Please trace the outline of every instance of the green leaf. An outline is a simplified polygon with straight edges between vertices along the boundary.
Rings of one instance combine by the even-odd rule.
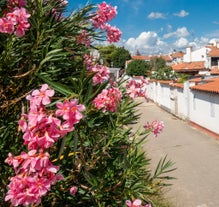
[[[72,96],[77,97],[78,95],[73,92],[69,87],[63,84],[56,82],[52,82],[54,81],[50,80],[46,77],[45,77],[41,74],[37,75],[44,81],[50,85],[50,87],[54,88],[53,89],[66,96]]]

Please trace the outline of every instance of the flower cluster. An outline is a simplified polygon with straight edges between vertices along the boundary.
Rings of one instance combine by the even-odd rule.
[[[9,190],[5,198],[6,201],[10,200],[13,206],[34,204],[38,205],[41,201],[41,197],[44,196],[57,181],[64,178],[61,174],[58,174],[59,166],[54,166],[50,160],[49,161],[50,155],[46,150],[54,145],[53,144],[68,133],[74,130],[74,125],[78,123],[84,116],[80,113],[85,110],[84,105],[78,104],[78,99],[68,100],[63,103],[59,102],[56,104],[57,108],[55,111],[48,112],[46,105],[51,104],[51,98],[54,94],[54,90],[49,89],[48,84],[43,84],[41,88],[33,91],[26,99],[30,101],[29,114],[23,114],[19,122],[19,126],[23,133],[24,144],[28,146],[29,153],[22,152],[19,156],[13,156],[10,152],[5,162],[13,166],[16,175],[10,179],[10,182],[8,186]]]
[[[90,56],[86,55],[84,55],[84,61],[88,71],[93,72],[91,73],[95,73],[94,77],[93,78],[93,84],[96,85],[100,83],[103,83],[109,79],[109,75],[110,73],[109,69],[105,66],[97,64],[95,64],[92,60]]]
[[[6,3],[8,3],[8,8],[10,8],[10,12],[6,13],[5,16],[5,17],[0,18],[0,32],[2,33],[13,34],[13,32],[16,36],[21,37],[25,35],[25,32],[30,26],[28,19],[30,16],[30,15],[26,9],[23,7],[26,5],[26,1],[24,0],[10,0]]]
[[[6,201],[10,200],[13,206],[23,205],[28,206],[26,205],[34,204],[38,205],[41,201],[41,197],[44,196],[57,181],[63,179],[63,176],[60,174],[56,174],[60,168],[57,166],[55,166],[50,162],[48,153],[41,151],[37,153],[37,150],[32,150],[27,153],[23,152],[22,151],[21,155],[13,157],[11,152],[5,162],[13,166],[15,171],[16,175],[10,179],[9,190],[5,198],[5,202]]]
[[[105,24],[105,27],[104,27],[106,31],[107,35],[107,41],[110,43],[114,42],[118,42],[120,40],[122,32],[121,34],[121,32],[116,26],[112,26],[108,24]]]
[[[99,110],[102,109],[104,113],[105,112],[107,111],[114,112],[117,110],[118,105],[122,98],[122,94],[119,90],[118,88],[113,87],[111,88],[105,89],[99,94],[98,95],[93,101],[94,106]]]
[[[145,97],[146,99],[146,89],[145,85],[148,84],[147,80],[145,79],[141,76],[139,81],[134,80],[136,79],[131,79],[131,80],[127,82],[126,87],[126,92],[131,98],[140,97]]]
[[[86,30],[82,30],[78,37],[77,36],[77,40],[78,44],[83,44],[88,47],[90,47],[91,41],[90,37],[87,33]]]
[[[7,6],[10,10],[11,5],[13,7],[22,7],[26,6],[27,2],[26,0],[7,0]]]
[[[120,40],[122,32],[116,27],[114,25],[113,27],[109,24],[107,22],[113,19],[117,14],[117,8],[115,7],[113,7],[108,4],[105,3],[107,2],[102,2],[99,6],[98,4],[98,9],[94,17],[93,17],[91,21],[92,21],[94,27],[106,31],[107,35],[107,39],[110,43],[114,42],[118,42]]]
[[[142,205],[142,201],[139,199],[135,199],[132,203],[130,200],[126,200],[126,205],[129,207],[152,207],[151,204]]]
[[[28,114],[22,114],[22,118],[19,122],[19,125],[23,133],[24,144],[27,145],[29,150],[33,149],[37,149],[38,147],[42,149],[50,148],[56,141],[64,136],[69,132],[74,131],[74,125],[79,122],[79,120],[83,118],[83,116],[80,112],[84,111],[85,107],[82,105],[78,105],[78,100],[75,99],[70,101],[65,101],[64,103],[58,102],[56,105],[58,109],[55,112],[56,117],[52,114],[47,113],[45,105],[48,105],[50,102],[50,97],[54,96],[54,91],[49,89],[47,84],[43,84],[40,90],[34,90],[27,98],[30,102],[30,109]],[[61,117],[61,119],[58,118]]]
[[[156,138],[160,132],[161,133],[164,127],[164,125],[163,121],[159,121],[155,120],[153,121],[152,122],[152,123],[147,122],[144,126],[145,129],[152,131]]]

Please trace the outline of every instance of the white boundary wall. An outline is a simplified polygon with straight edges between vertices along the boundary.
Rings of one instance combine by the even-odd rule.
[[[191,82],[185,82],[183,88],[182,88],[170,83],[162,81],[150,81],[147,87],[147,97],[167,111],[184,120],[190,121],[215,133],[219,135],[219,94],[195,90],[191,90],[190,87],[195,84]]]

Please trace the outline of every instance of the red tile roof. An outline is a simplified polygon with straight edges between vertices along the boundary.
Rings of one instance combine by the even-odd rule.
[[[184,84],[182,83],[173,83],[173,87],[174,86],[178,88],[184,88]]]
[[[172,58],[168,55],[162,55],[159,57],[163,59],[167,62],[172,62]]]
[[[206,80],[204,80],[202,84],[197,85],[190,87],[191,89],[196,90],[210,92],[215,93],[219,93],[219,77],[215,78],[213,78]]]
[[[185,62],[174,65],[172,65],[172,69],[177,72],[184,72],[188,71],[186,72],[193,71],[206,70],[205,66],[204,61],[198,61],[196,62]]]
[[[181,58],[185,55],[184,54],[181,50],[180,52],[176,52],[171,54],[170,56],[173,58]]]
[[[215,68],[211,69],[211,72],[210,70],[211,75],[219,75],[219,70],[217,65]]]
[[[208,54],[209,57],[219,57],[219,48],[218,48],[214,46],[206,46],[206,47],[211,49],[209,53]]]
[[[132,59],[137,60],[143,60],[150,61],[150,56],[132,56]]]

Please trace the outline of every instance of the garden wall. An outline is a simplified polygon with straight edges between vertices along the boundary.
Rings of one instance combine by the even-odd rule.
[[[148,98],[154,102],[167,111],[173,114],[181,119],[189,121],[219,135],[219,129],[218,125],[219,121],[219,94],[202,91],[195,90],[191,90],[190,87],[195,84],[190,82],[186,82],[183,84],[176,84],[169,81],[160,81],[150,80],[147,86],[147,94]]]

